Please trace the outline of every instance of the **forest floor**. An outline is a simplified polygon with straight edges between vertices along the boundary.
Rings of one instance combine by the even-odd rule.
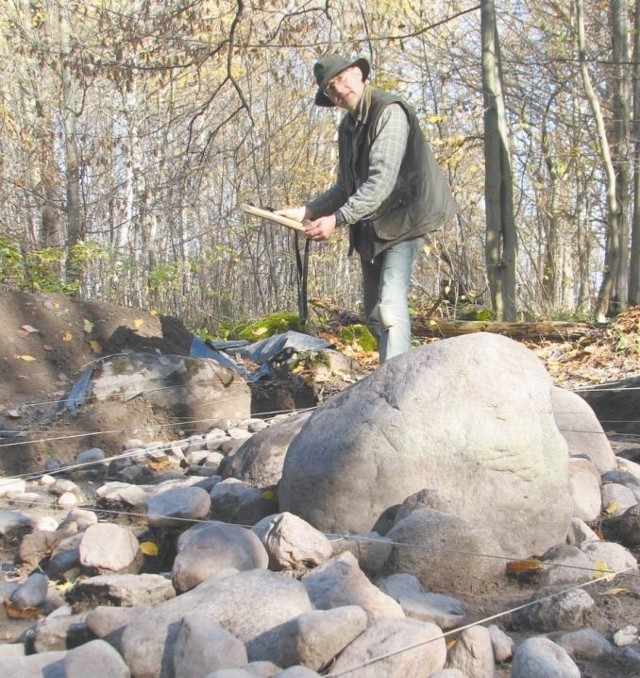
[[[128,351],[154,351],[164,354],[189,355],[192,335],[179,320],[136,309],[95,302],[78,301],[61,294],[32,294],[0,291],[0,430],[0,443],[5,432],[46,430],[51,413],[85,369],[101,356]],[[540,338],[521,341],[541,358],[557,385],[574,390],[634,382],[640,375],[640,309],[633,309],[603,326],[585,326],[583,336],[569,340]],[[633,574],[614,584],[598,583],[591,594],[596,601],[594,627],[607,634],[631,624],[640,628],[640,581]],[[363,351],[356,345],[346,345],[338,340],[339,327],[329,322],[329,327],[318,333],[359,364],[357,378],[377,366],[377,355]],[[605,678],[633,675],[623,665],[605,666],[597,664],[581,666],[583,677]],[[614,436],[611,440],[615,450],[636,445],[634,435],[621,439]],[[629,392],[629,401],[634,400],[635,390]]]

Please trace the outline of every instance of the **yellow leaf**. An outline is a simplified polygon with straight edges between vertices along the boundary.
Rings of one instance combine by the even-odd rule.
[[[62,336],[62,340],[65,342],[68,342],[72,340],[73,336],[72,332],[68,330],[64,332]]]
[[[31,619],[39,617],[39,610],[36,608],[29,608],[19,609],[14,607],[9,600],[5,600],[5,608],[7,615],[10,619]]]
[[[92,339],[89,343],[92,351],[95,353],[100,353],[102,350],[101,344],[97,341]]]
[[[611,579],[615,577],[615,572],[611,571],[611,569],[607,563],[601,560],[595,560],[594,563],[594,578],[601,578],[606,580]]]
[[[134,320],[133,325],[135,329],[140,329],[144,324],[144,320],[139,318],[138,318]]]
[[[517,575],[525,573],[529,573],[543,569],[544,565],[541,561],[535,558],[531,558],[523,560],[511,561],[506,563],[506,574]]]
[[[143,554],[150,556],[157,556],[159,552],[159,549],[157,544],[151,541],[145,541],[140,544],[140,549]]]
[[[261,327],[254,330],[253,329],[253,334],[257,335],[255,336],[260,336],[264,334],[268,331],[268,328],[266,327]]]
[[[630,589],[629,589],[622,587],[614,587],[612,588],[602,592],[601,595],[614,595],[630,593]]]
[[[261,493],[261,498],[265,499],[270,500],[274,498],[274,492],[270,490],[266,490]]]
[[[91,333],[93,329],[94,325],[92,322],[86,319],[83,319],[83,328],[86,333]]]
[[[612,501],[604,508],[604,512],[608,514],[612,514],[617,510],[618,506],[617,502],[613,501]]]
[[[24,354],[19,356],[20,359],[26,362],[31,362],[36,360],[36,358],[32,356],[27,354]]]

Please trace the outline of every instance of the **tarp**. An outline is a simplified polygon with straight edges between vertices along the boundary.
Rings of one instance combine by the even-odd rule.
[[[210,340],[204,341],[194,334],[190,347],[189,357],[213,360],[222,366],[236,370],[245,379],[250,382],[275,378],[275,372],[271,364],[277,360],[286,360],[296,353],[332,348],[333,345],[320,338],[294,331],[289,331],[252,343],[241,341]],[[75,415],[80,407],[85,403],[95,368],[101,360],[97,360],[92,366],[85,370],[70,390],[60,409],[66,409]],[[242,363],[237,361],[236,357],[249,361],[258,366],[249,373]]]

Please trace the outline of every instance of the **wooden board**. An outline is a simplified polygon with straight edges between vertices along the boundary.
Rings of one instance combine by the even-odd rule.
[[[289,228],[303,232],[305,228],[301,222],[276,214],[272,211],[257,207],[244,203],[243,202],[240,206],[243,211],[248,214],[255,217],[261,218],[265,220],[285,226]]]

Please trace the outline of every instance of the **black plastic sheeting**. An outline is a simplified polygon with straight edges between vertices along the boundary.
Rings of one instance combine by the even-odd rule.
[[[194,334],[190,348],[189,357],[213,360],[224,367],[234,369],[251,383],[263,379],[271,379],[275,377],[274,362],[286,360],[296,353],[333,348],[333,345],[317,337],[293,331],[282,334],[274,335],[266,339],[251,343],[247,341],[202,340]],[[94,371],[99,362],[110,357],[106,357],[98,360],[84,372],[70,390],[65,400],[61,402],[60,410],[68,409],[74,416],[86,401]],[[259,366],[250,373],[242,364],[236,361],[236,357],[250,361]]]

